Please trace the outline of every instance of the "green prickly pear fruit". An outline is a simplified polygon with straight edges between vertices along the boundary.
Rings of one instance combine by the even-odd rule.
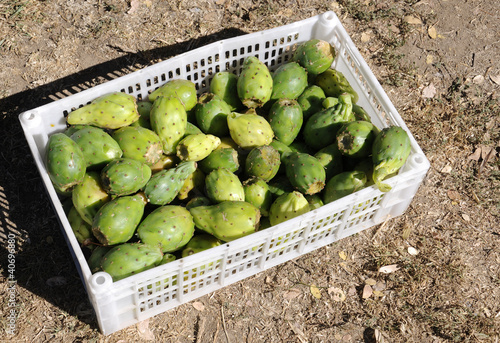
[[[292,152],[292,150],[289,146],[278,140],[274,139],[273,140],[269,145],[279,152],[280,153],[280,157],[284,152]]]
[[[87,262],[89,266],[89,268],[92,274],[102,270],[101,265],[101,263],[103,256],[113,248],[109,246],[97,246],[93,249],[91,254]]]
[[[314,156],[304,153],[291,152],[293,153],[285,153],[283,160],[287,177],[292,185],[299,191],[306,195],[309,195],[319,193],[324,188],[326,179],[326,173],[322,164]]]
[[[148,101],[139,101],[138,100],[137,105],[138,112],[140,116],[138,120],[130,125],[131,126],[137,127],[138,126],[143,127],[147,129],[152,129],[150,121],[150,112],[152,107],[152,103]]]
[[[294,191],[294,188],[288,179],[286,175],[278,175],[270,181],[268,182],[268,186],[270,191],[272,194],[274,199],[280,196],[285,193]],[[284,166],[284,162],[282,165]]]
[[[403,166],[411,152],[411,142],[407,132],[402,128],[398,126],[391,126],[382,129],[378,135],[376,136],[372,146],[372,157],[374,168],[372,176],[375,184],[382,192],[388,192],[392,187],[382,182],[386,177],[398,171]]]
[[[311,85],[307,87],[297,99],[298,103],[301,107],[303,115],[303,121],[305,122],[312,115],[322,110],[323,108],[323,100],[327,97],[322,89],[322,88],[316,85]]]
[[[204,159],[199,162],[199,167],[203,172],[207,174],[216,169],[221,168],[225,168],[234,173],[238,171],[240,166],[238,156],[238,151],[232,148],[224,148],[220,149],[218,148],[213,151]]]
[[[99,172],[95,171],[87,172],[82,182],[75,187],[72,192],[72,202],[76,211],[80,214],[81,218],[91,226],[94,217],[98,211],[104,204],[110,200],[110,196],[102,186]]]
[[[364,108],[356,104],[353,104],[353,112],[356,120],[371,122],[371,118],[370,117]]]
[[[378,132],[378,130],[372,123],[364,121],[355,121],[344,124],[337,133],[337,141],[339,150],[343,155],[355,158],[364,158],[371,154],[372,144]]]
[[[218,96],[228,104],[232,111],[238,111],[242,109],[243,105],[238,95],[237,86],[238,76],[230,72],[226,71],[215,73],[212,79],[210,85],[210,92]]]
[[[316,78],[315,83],[323,89],[327,97],[339,97],[341,94],[346,93],[350,94],[352,97],[352,103],[356,103],[358,101],[359,97],[356,91],[352,87],[341,71],[330,68],[325,71],[319,74]]]
[[[313,152],[313,149],[303,141],[297,139],[289,145],[289,149],[290,148],[292,152],[297,152],[311,154],[312,156]]]
[[[343,161],[341,152],[339,150],[337,143],[333,143],[321,149],[313,155],[322,164],[325,169],[326,175],[326,180],[328,180],[335,175],[343,171],[344,167],[343,166]]]
[[[113,248],[102,257],[101,264],[102,270],[110,275],[115,282],[154,267],[160,264],[163,258],[163,254],[158,246],[152,246],[142,243],[123,243]]]
[[[245,170],[248,176],[254,176],[262,179],[266,182],[270,181],[278,172],[281,164],[281,157],[279,152],[270,145],[263,145],[252,149],[247,156],[245,162]]]
[[[152,130],[139,126],[136,127],[128,126],[119,129],[113,132],[112,137],[119,145],[123,153],[123,157],[137,160],[151,166],[158,162],[163,155],[162,143],[158,135]]]
[[[339,102],[339,100],[337,97],[333,97],[329,96],[330,97],[326,97],[322,102],[322,107],[325,109],[336,106]]]
[[[242,184],[238,177],[232,172],[224,168],[220,168],[210,172],[205,179],[206,196],[211,200],[218,203],[225,201],[245,201],[245,196],[244,189]]]
[[[354,120],[354,116],[352,112],[351,96],[344,94],[339,97],[339,104],[333,107],[330,107],[314,114],[308,119],[304,126],[303,133],[303,137],[306,144],[317,151],[318,150],[336,141],[336,134],[337,132],[343,124]]]
[[[261,215],[259,209],[250,203],[243,201],[225,201],[214,205],[193,207],[190,210],[197,228],[205,232],[214,236],[224,242],[228,242],[245,236],[255,232],[258,229]]]
[[[194,124],[188,121],[186,127],[186,129],[184,137],[188,136],[189,135],[196,134],[200,134],[204,132]]]
[[[290,145],[298,135],[301,129],[303,122],[303,115],[302,110],[297,101],[284,98],[281,98],[274,103],[271,107],[268,116],[268,120],[275,135],[276,139],[287,145]]]
[[[79,243],[83,246],[94,247],[90,244],[97,241],[92,232],[91,224],[87,223],[79,214],[75,207],[72,207],[69,212],[67,217],[73,232]]]
[[[372,178],[374,167],[371,156],[368,157],[363,159],[358,160],[353,169],[353,170],[360,171],[364,172],[367,178],[366,182],[365,187],[368,187],[374,184],[373,178]]]
[[[182,249],[189,241],[193,237],[194,231],[194,224],[193,219],[189,211],[182,206],[172,205],[166,205],[158,208],[146,216],[146,217],[139,225],[137,229],[137,235],[142,242],[151,246],[159,246],[163,253],[170,253]]]
[[[277,100],[282,98],[295,99],[299,97],[308,85],[307,74],[306,70],[296,62],[288,62],[278,67],[273,74],[273,84],[271,100]]]
[[[287,145],[278,140],[274,139],[273,140],[269,145],[279,152],[280,156],[280,162],[281,160],[281,156],[282,156],[284,152],[290,152],[294,151]],[[278,174],[283,174],[285,171],[284,164],[282,163],[280,163],[280,168],[279,166]]]
[[[163,150],[164,154],[169,155],[176,153],[176,146],[184,136],[187,126],[187,114],[183,105],[179,99],[175,97],[167,97],[159,96],[153,103],[150,115],[150,119],[152,128],[160,138],[162,142]]]
[[[195,84],[191,81],[184,79],[175,79],[167,82],[163,85],[154,91],[149,95],[149,101],[152,102],[156,101],[157,98],[162,97],[174,97],[178,99],[182,104],[186,112],[194,108],[197,102],[197,93]]]
[[[314,195],[309,195],[305,196],[306,200],[308,201],[310,210],[313,210],[318,208],[324,205],[324,203],[320,195],[318,194],[312,194]]]
[[[87,169],[92,170],[101,169],[106,164],[113,160],[123,156],[123,151],[117,142],[106,132],[102,129],[97,127],[87,126],[73,133],[70,137],[73,140],[79,145],[83,153],[85,160],[87,163]]]
[[[56,190],[60,193],[70,192],[75,186],[83,181],[86,170],[86,162],[82,151],[79,145],[63,133],[55,133],[49,137],[46,149],[46,165],[48,174]]]
[[[332,177],[326,184],[323,196],[323,200],[325,204],[329,203],[351,194],[365,187],[367,179],[365,173],[361,171],[347,171],[338,174]]]
[[[152,171],[153,175],[163,170],[169,169],[175,167],[180,161],[176,155],[167,155],[163,154],[160,158],[160,160],[150,167]]]
[[[269,210],[269,219],[272,226],[279,224],[283,222],[301,215],[310,211],[309,203],[303,194],[297,191],[288,192],[281,195],[274,200]]]
[[[228,117],[228,125],[231,137],[236,144],[244,149],[251,149],[257,146],[267,145],[271,143],[274,137],[274,133],[268,121],[262,116],[255,114],[244,114],[233,112]]]
[[[162,265],[175,261],[177,258],[174,254],[166,253],[165,253],[159,265]]]
[[[311,39],[305,42],[304,42],[298,46],[292,57],[292,61],[298,62],[300,65],[306,69],[308,73],[315,75],[320,74],[330,68],[335,58],[336,54],[335,48],[328,42],[320,39]]]
[[[205,175],[198,167],[194,172],[190,174],[177,194],[177,198],[180,200],[184,200],[188,198],[191,192],[198,190],[200,194],[204,188]]]
[[[187,244],[182,251],[182,257],[186,257],[202,251],[207,250],[211,248],[219,246],[222,244],[220,240],[213,236],[209,234],[199,234],[192,237],[191,239]]]
[[[144,192],[149,202],[154,205],[166,205],[173,201],[180,191],[188,177],[196,170],[197,166],[196,162],[192,161],[182,161],[175,167],[163,170],[154,174],[147,183],[144,188]]]
[[[186,209],[189,210],[192,208],[200,206],[206,206],[211,205],[213,204],[211,200],[208,198],[204,196],[196,196],[192,198],[191,198],[186,205]]]
[[[217,149],[228,148],[232,148],[236,150],[239,148],[239,147],[230,136],[225,136],[227,137],[220,137],[221,141],[221,143],[217,148]]]
[[[118,197],[108,202],[101,207],[93,219],[92,228],[93,233],[100,243],[106,246],[119,244],[126,242],[132,238],[143,216],[146,203],[147,203],[144,194],[138,192],[137,194]]]
[[[263,180],[257,177],[252,177],[243,182],[243,184],[245,195],[245,201],[246,201],[252,204],[260,210],[262,216],[268,216],[270,207],[272,202],[272,194],[267,183]]]
[[[207,157],[213,150],[217,148],[220,143],[220,139],[216,136],[209,134],[205,134],[201,133],[199,134],[189,135],[183,138],[178,144],[176,148],[176,153],[179,158],[183,161],[199,161]]]
[[[94,127],[90,125],[72,125],[68,127],[67,127],[65,131],[64,130],[64,134],[68,136],[69,137],[71,137],[71,135],[80,130],[85,128]]]
[[[149,180],[152,174],[150,167],[144,163],[130,158],[120,158],[110,162],[102,169],[100,174],[102,187],[113,197],[127,195],[135,193],[144,187]]]
[[[267,66],[255,56],[249,56],[244,61],[241,73],[238,78],[237,83],[237,89],[238,97],[246,107],[251,108],[261,107],[270,100],[273,89],[273,79]]]
[[[117,129],[121,127],[127,126],[135,122],[139,119],[139,114],[137,108],[136,98],[134,96],[120,92],[115,92],[103,95],[95,99],[90,103],[69,113],[66,119],[67,123],[71,125],[91,125],[107,129]]]
[[[227,117],[232,111],[230,106],[222,99],[218,95],[211,93],[204,93],[199,98],[198,102],[194,108],[196,120],[197,123],[202,132],[220,137],[229,135],[229,131],[227,121]]]

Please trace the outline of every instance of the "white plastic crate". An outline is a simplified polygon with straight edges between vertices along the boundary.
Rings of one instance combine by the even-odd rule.
[[[407,162],[397,175],[386,181],[392,186],[391,192],[383,193],[372,186],[281,224],[220,246],[146,271],[116,282],[106,273],[100,272],[92,275],[80,246],[75,237],[44,165],[45,148],[49,135],[66,129],[65,117],[71,110],[88,103],[100,95],[114,91],[121,91],[135,96],[139,99],[146,99],[149,93],[171,79],[187,79],[194,82],[200,94],[208,90],[210,79],[215,72],[227,70],[238,73],[245,58],[252,54],[267,64],[271,72],[290,58],[296,46],[309,39],[316,38],[328,41],[336,48],[337,56],[332,66],[342,72],[359,95],[359,103],[370,115],[374,124],[380,128],[396,124],[410,132],[334,13],[327,12],[308,19],[280,27],[213,43],[89,89],[20,114],[19,118],[35,161],[59,219],[65,237],[103,333],[109,334],[282,263],[378,224],[389,218],[399,216],[407,209],[429,168],[429,163],[411,134],[412,150]]]

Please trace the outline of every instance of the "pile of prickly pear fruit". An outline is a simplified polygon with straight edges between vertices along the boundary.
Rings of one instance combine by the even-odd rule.
[[[49,177],[61,198],[67,197],[68,219],[77,239],[87,249],[90,271],[107,271],[116,281],[161,264],[207,249],[283,222],[372,185],[385,193],[392,188],[383,181],[402,167],[410,153],[410,141],[406,131],[396,125],[381,129],[374,126],[365,110],[356,103],[359,96],[342,73],[331,68],[337,52],[328,42],[312,39],[297,46],[292,58],[272,71],[254,55],[245,59],[239,76],[226,70],[211,76],[209,91],[198,95],[194,82],[181,79],[169,80],[142,101],[121,92],[105,94],[68,114],[66,131],[50,135],[46,149],[46,164]]]

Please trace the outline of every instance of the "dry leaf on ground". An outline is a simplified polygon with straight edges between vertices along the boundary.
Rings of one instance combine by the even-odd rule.
[[[205,308],[204,304],[198,301],[196,301],[192,303],[192,306],[199,311],[203,311]]]
[[[392,264],[394,265],[387,265],[379,268],[379,272],[387,274],[394,272],[400,269],[397,264]]]
[[[347,254],[343,251],[341,251],[337,254],[339,254],[339,256],[342,260],[346,260],[347,258]]]
[[[474,153],[468,156],[468,159],[474,160],[478,162],[481,157],[481,148],[477,148],[474,152]]]
[[[435,27],[434,26],[430,26],[428,29],[428,34],[430,38],[435,39],[437,38],[437,31]]]
[[[432,83],[427,86],[423,88],[422,93],[422,98],[432,98],[436,95],[437,91],[434,85]]]
[[[372,286],[376,284],[377,282],[377,281],[371,278],[369,278],[365,280],[365,284]]]
[[[316,286],[315,285],[311,285],[310,287],[310,291],[313,296],[318,299],[322,298],[321,297],[321,293],[320,289]]]
[[[365,285],[363,289],[362,296],[363,299],[367,299],[368,298],[373,294],[373,290],[370,285]]]
[[[423,24],[422,23],[422,22],[419,18],[409,15],[404,17],[404,21],[408,23],[408,24],[417,25]]]

